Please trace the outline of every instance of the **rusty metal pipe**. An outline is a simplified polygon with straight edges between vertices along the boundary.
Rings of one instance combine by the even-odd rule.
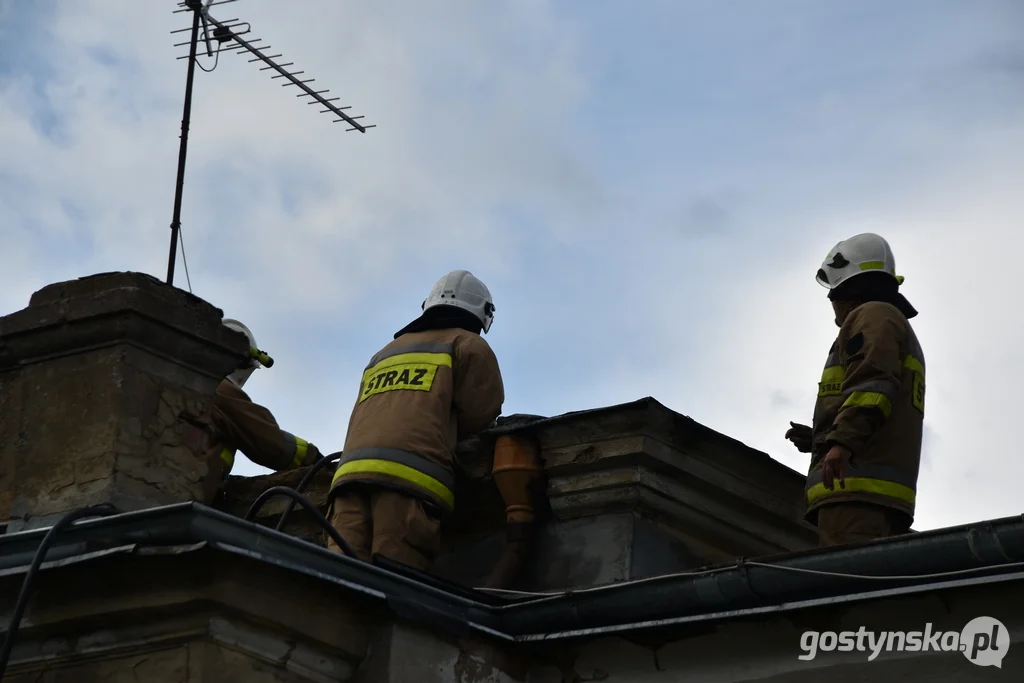
[[[533,485],[543,472],[539,456],[539,447],[534,439],[516,435],[505,435],[497,438],[494,449],[492,476],[506,505],[506,520],[508,524],[523,523],[532,523],[535,518],[535,509],[532,491]]]
[[[544,473],[539,453],[539,444],[532,437],[516,435],[504,435],[497,438],[494,449],[492,476],[506,506],[506,543],[502,553],[483,585],[492,588],[503,588],[512,582],[520,572],[532,545],[536,515],[535,497],[537,485]]]

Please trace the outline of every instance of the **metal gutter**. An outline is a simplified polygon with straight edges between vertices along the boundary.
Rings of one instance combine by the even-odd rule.
[[[823,598],[790,602],[753,608],[729,610],[638,622],[617,624],[603,627],[585,628],[562,631],[548,631],[514,636],[516,642],[533,642],[609,635],[626,632],[633,633],[646,629],[663,628],[703,622],[716,622],[728,619],[745,618],[778,614],[817,607],[830,606],[893,597],[911,595],[963,587],[1024,581],[1024,572],[1009,574],[954,580],[921,585],[908,586]]]
[[[68,529],[50,552],[47,564],[91,552],[119,549],[128,544],[169,546],[205,542],[215,549],[300,572],[383,602],[403,618],[424,619],[434,626],[460,634],[474,631],[507,641],[554,640],[764,614],[987,583],[1024,580],[1024,518],[1015,517],[931,531],[849,547],[799,553],[687,573],[621,583],[509,604],[479,593],[416,578],[347,557],[274,530],[191,502],[83,522]],[[0,536],[0,574],[24,573],[46,528]]]
[[[1011,563],[1024,563],[1024,521],[1020,516],[892,538],[854,546],[779,556],[694,574],[672,575],[625,583],[608,589],[592,589],[503,608],[503,626],[514,636],[537,631],[540,623],[547,632],[576,629],[582,624],[598,627],[736,610],[747,610],[762,606],[869,592],[876,589],[933,584],[951,577],[936,577],[942,573],[978,570],[973,577],[1024,569],[1024,565],[1008,567]],[[873,578],[858,578],[850,575],[868,576]]]
[[[399,614],[428,619],[454,631],[478,630],[494,635],[497,617],[490,609],[506,600],[454,587],[449,590],[424,584],[410,577],[336,553],[289,535],[195,503],[189,502],[84,521],[69,528],[60,536],[47,554],[48,562],[65,560],[88,552],[132,544],[143,546],[179,546],[205,542],[219,549],[324,579],[370,598],[384,601]],[[0,571],[10,574],[25,573],[40,542],[48,530],[44,528],[0,536]]]

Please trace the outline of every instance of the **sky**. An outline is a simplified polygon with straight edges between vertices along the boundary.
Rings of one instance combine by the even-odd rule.
[[[486,338],[499,358],[508,396],[502,412],[552,415],[650,397],[803,473],[808,460],[783,438],[790,420],[809,423],[822,366],[837,329],[815,272],[833,244],[860,231],[878,232],[891,243],[927,361],[927,410],[915,529],[925,529],[1019,514],[1024,457],[1014,435],[1020,414],[1016,353],[1024,342],[1015,260],[1024,250],[1024,46],[1019,37],[1024,5],[1014,0],[774,0],[706,0],[470,1],[241,0],[210,9],[214,18],[249,20],[252,33],[375,129],[351,133],[237,54],[222,54],[213,73],[196,72],[181,234],[192,291],[248,325],[277,364],[254,374],[245,389],[288,429],[331,453],[340,449],[365,362],[414,316],[435,280],[451,269],[466,268],[486,282],[496,300],[496,322]],[[0,313],[18,310],[43,285],[99,272],[129,269],[165,277],[186,65],[175,29],[190,26],[171,0],[0,0]],[[241,458],[235,473],[266,471]],[[189,287],[179,256],[174,285]]]

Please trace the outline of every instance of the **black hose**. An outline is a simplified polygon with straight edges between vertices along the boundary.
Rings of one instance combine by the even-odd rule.
[[[8,626],[7,633],[0,651],[0,682],[4,678],[16,636],[31,594],[32,585],[48,550],[59,533],[79,519],[88,517],[109,516],[120,512],[111,504],[106,503],[79,509],[68,513],[59,519],[49,530],[42,540],[25,577]]]
[[[314,463],[300,481],[295,489],[296,492],[303,493],[308,486],[319,471],[329,463],[334,462],[340,459],[343,453],[337,452],[324,457],[320,460]],[[275,530],[282,530],[287,517],[294,510],[295,500],[290,499],[277,524]]]
[[[259,495],[243,518],[247,521],[252,521],[263,505],[271,498],[279,496],[286,496],[299,503],[305,510],[326,532],[342,550],[348,556],[355,557],[355,555],[345,540],[316,507],[296,490],[282,486],[276,486],[268,489]]]

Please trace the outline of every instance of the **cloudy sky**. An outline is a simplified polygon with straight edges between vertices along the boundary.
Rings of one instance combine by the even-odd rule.
[[[490,285],[499,312],[489,340],[506,374],[506,413],[552,414],[652,397],[803,472],[807,460],[782,438],[790,420],[809,422],[821,367],[836,331],[828,302],[812,276],[832,244],[859,231],[878,231],[891,241],[908,296],[921,312],[914,322],[929,365],[926,435],[916,528],[923,529],[1019,513],[1024,454],[1015,437],[1020,411],[1018,352],[1023,342],[1016,258],[1024,252],[1024,48],[1019,38],[1024,6],[1016,0],[872,0],[470,1],[241,0],[211,11],[218,19],[244,18],[278,52],[377,127],[364,134],[345,131],[239,55],[224,54],[213,73],[197,72],[183,215],[183,237],[193,291],[251,326],[278,364],[253,376],[245,389],[275,412],[282,425],[330,451],[340,450],[359,375],[368,358],[413,316],[436,278],[453,268],[468,268]],[[165,275],[185,68],[171,30],[189,25],[170,0],[0,0],[0,311],[16,311],[44,284],[112,269]],[[188,286],[180,258],[174,284]],[[261,471],[243,460],[240,473]]]

